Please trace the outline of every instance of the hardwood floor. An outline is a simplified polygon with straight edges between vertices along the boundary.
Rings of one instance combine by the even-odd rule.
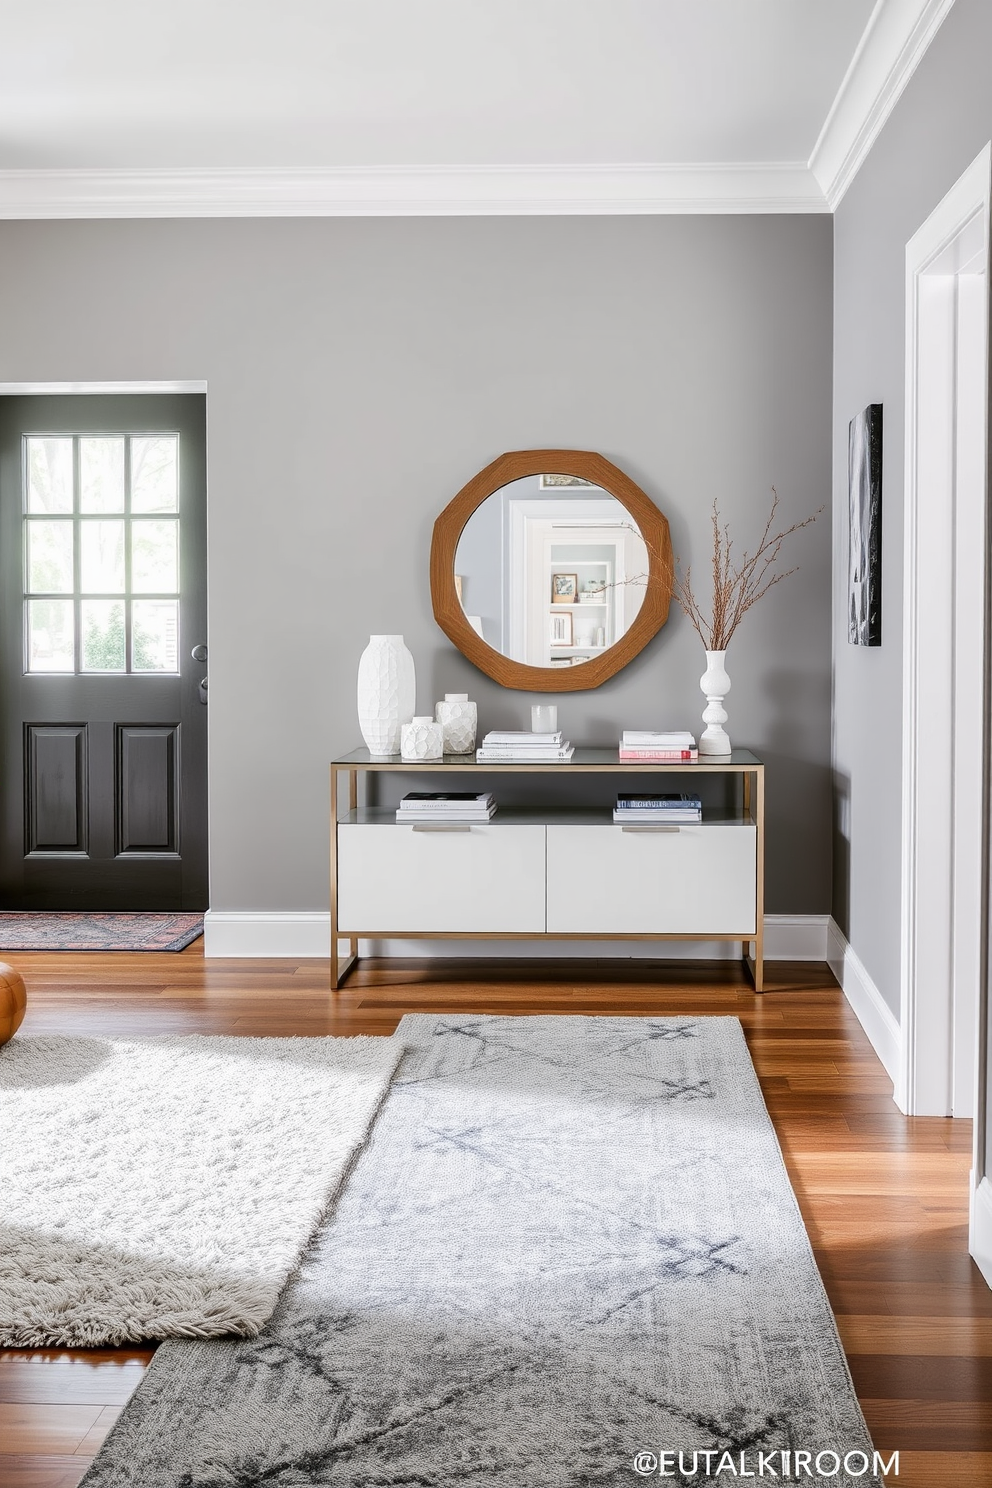
[[[26,979],[29,1002],[23,1033],[143,1034],[185,1032],[290,1035],[390,1033],[404,1011],[461,1010],[508,1013],[734,1014],[741,1019],[840,1329],[862,1406],[878,1450],[900,1453],[899,1484],[914,1488],[992,1488],[992,1294],[967,1254],[967,1177],[970,1164],[970,1122],[900,1116],[892,1102],[890,1083],[829,972],[818,966],[771,963],[767,995],[756,998],[735,966],[694,963],[646,966],[638,963],[363,963],[337,995],[327,993],[325,961],[204,961],[200,942],[179,954],[6,954]],[[0,1351],[0,1488],[73,1488],[137,1382],[151,1352],[133,1347],[119,1351]]]

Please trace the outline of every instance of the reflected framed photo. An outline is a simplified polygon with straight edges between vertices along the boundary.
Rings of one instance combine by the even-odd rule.
[[[880,646],[881,639],[882,404],[871,404],[849,423],[849,565],[848,630],[850,643],[863,646]]]
[[[551,598],[553,604],[573,604],[577,602],[578,596],[578,579],[576,573],[553,573],[551,587]]]
[[[559,646],[571,647],[573,643],[573,617],[570,611],[550,614],[550,643],[552,647]]]
[[[558,473],[542,473],[539,478],[539,489],[546,490],[577,488],[599,489],[593,482],[579,477]]]

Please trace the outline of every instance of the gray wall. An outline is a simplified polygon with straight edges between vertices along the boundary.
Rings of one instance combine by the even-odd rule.
[[[469,477],[505,449],[548,446],[595,448],[626,470],[670,517],[676,554],[706,572],[713,497],[742,545],[755,541],[775,484],[786,524],[830,501],[831,223],[827,216],[99,222],[0,224],[0,380],[206,379],[208,390],[212,906],[218,910],[323,910],[327,892],[327,760],[360,742],[354,708],[357,661],[370,632],[403,632],[418,664],[419,711],[448,690],[467,690],[480,704],[480,727],[527,725],[533,695],[502,691],[460,657],[432,622],[426,571],[433,518]],[[830,533],[826,517],[796,540],[789,554],[802,568],[748,617],[729,651],[731,736],[769,760],[768,909],[774,912],[827,912],[830,893]],[[559,722],[574,742],[613,743],[619,727],[699,727],[702,646],[686,620],[674,616],[645,653],[600,691],[560,696]]]
[[[905,245],[992,135],[992,89],[988,76],[992,51],[992,7],[987,0],[957,0],[835,216],[834,614],[834,752],[837,830],[834,851],[834,915],[890,1007],[899,1015],[903,514],[905,411]],[[883,503],[882,646],[870,649],[850,646],[846,636],[847,526],[847,434],[849,419],[871,402],[883,403]]]

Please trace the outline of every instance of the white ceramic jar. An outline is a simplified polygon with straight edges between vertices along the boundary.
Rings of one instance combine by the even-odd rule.
[[[468,699],[468,695],[460,693],[446,693],[443,701],[436,704],[436,718],[443,731],[443,749],[445,754],[468,754],[475,750],[477,729],[477,705]]]
[[[428,715],[414,717],[410,722],[403,725],[401,732],[401,758],[407,761],[434,761],[441,760],[443,756],[443,731],[441,725]]]

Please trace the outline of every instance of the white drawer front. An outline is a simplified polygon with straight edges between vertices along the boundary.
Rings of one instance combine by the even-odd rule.
[[[547,928],[549,932],[662,933],[701,935],[709,933],[754,934],[756,914],[756,828],[745,824],[690,824],[673,831],[624,831],[621,826],[548,826]]]
[[[500,932],[543,933],[545,929],[545,886],[546,836],[544,825],[513,825],[471,824],[468,830],[420,830],[410,825],[341,824],[338,828],[338,916],[340,932]]]

